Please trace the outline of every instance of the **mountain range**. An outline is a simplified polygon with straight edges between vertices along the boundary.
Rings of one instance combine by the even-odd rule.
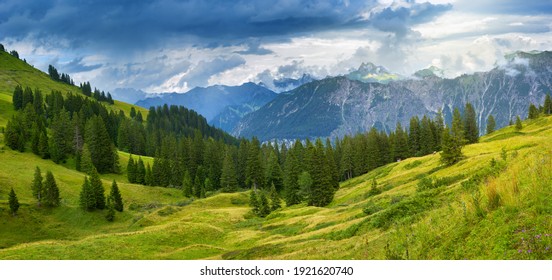
[[[479,72],[450,79],[439,77],[439,69],[432,68],[419,72],[412,78],[380,82],[364,82],[350,79],[351,75],[324,79],[305,84],[285,94],[281,94],[258,110],[244,117],[232,132],[235,136],[242,137],[258,136],[261,141],[321,137],[340,137],[375,127],[380,130],[389,131],[395,128],[398,121],[406,128],[411,117],[425,115],[433,116],[441,109],[446,120],[449,124],[454,107],[461,108],[470,101],[476,110],[480,133],[483,134],[488,116],[493,115],[499,128],[505,126],[518,115],[522,117],[527,117],[528,103],[541,104],[552,87],[552,52],[518,52],[507,57],[507,63],[499,65],[487,72]],[[365,68],[374,68],[367,64]],[[383,67],[380,72],[385,73]]]

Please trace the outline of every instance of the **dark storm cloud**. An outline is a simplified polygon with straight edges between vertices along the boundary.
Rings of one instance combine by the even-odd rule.
[[[61,66],[61,70],[66,71],[64,72],[74,73],[91,71],[99,68],[103,66],[103,64],[86,65],[82,62],[83,58],[81,56],[80,58],[76,58],[69,62],[70,63],[62,64]]]
[[[361,22],[359,14],[376,5],[375,1],[352,0],[348,1],[291,1],[287,0],[269,1],[201,1],[197,0],[183,1],[124,1],[120,0],[102,1],[71,1],[67,0],[51,1],[7,0],[0,4],[0,36],[17,39],[30,38],[36,40],[47,38],[54,40],[68,40],[73,48],[87,45],[112,46],[131,49],[163,44],[173,40],[181,42],[199,41],[206,44],[213,42],[239,40],[255,37],[286,35],[319,30],[329,30],[353,26]]]

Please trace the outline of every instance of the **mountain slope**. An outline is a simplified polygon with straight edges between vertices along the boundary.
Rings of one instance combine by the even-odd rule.
[[[276,97],[276,93],[253,83],[246,83],[240,86],[212,86],[204,88],[198,87],[191,90],[183,94],[174,93],[160,95],[162,96],[148,98],[137,102],[137,105],[147,108],[151,106],[159,106],[164,104],[175,105],[180,105],[193,110],[203,115],[209,122],[222,128],[230,126],[235,122],[231,121],[235,116],[230,112],[238,110],[240,115],[250,112],[251,109],[255,109],[260,107]]]
[[[422,78],[389,82],[388,84],[374,83],[365,84],[342,77],[328,78],[301,86],[285,95],[281,95],[258,110],[243,118],[233,132],[237,136],[250,137],[254,135],[259,136],[261,140],[343,136],[360,131],[366,131],[373,127],[388,131],[394,129],[397,121],[407,128],[410,116],[427,114],[433,116],[442,109],[446,122],[450,123],[454,107],[461,108],[468,102],[472,103],[476,111],[481,134],[483,134],[488,116],[493,114],[498,127],[503,127],[518,115],[526,117],[529,103],[542,104],[545,96],[552,88],[552,52],[532,53],[519,52],[506,64],[495,68],[490,71],[461,76],[454,79],[444,79],[434,75],[427,75]]]
[[[78,208],[78,194],[84,175],[28,154],[23,154],[6,150],[0,154],[0,259],[394,259],[399,258],[422,259],[552,259],[552,253],[545,248],[552,245],[552,204],[548,203],[552,194],[548,185],[552,177],[552,162],[549,152],[552,148],[552,117],[525,122],[520,132],[508,127],[481,138],[481,142],[464,148],[465,159],[448,168],[439,164],[439,155],[430,155],[387,165],[342,183],[332,203],[323,208],[298,205],[281,209],[262,219],[251,216],[248,204],[248,192],[221,194],[195,201],[184,201],[179,190],[132,185],[124,183],[120,185],[126,207],[113,223],[106,222],[101,212],[86,213]],[[32,170],[28,168],[29,164],[53,171],[60,186],[63,206],[52,210],[40,209],[34,205],[28,185],[32,178]],[[6,185],[14,187],[23,205],[17,217],[8,214]],[[429,190],[416,191],[423,178],[434,180],[435,186]],[[373,195],[369,192],[374,177],[381,193]],[[111,178],[105,178],[104,184],[108,184]]]
[[[81,92],[80,88],[52,80],[47,74],[37,69],[23,61],[12,56],[9,53],[0,51],[0,126],[4,125],[13,113],[13,107],[11,104],[11,97],[16,86],[19,85],[23,87],[30,86],[32,90],[40,89],[43,94],[48,94],[54,91],[60,91],[63,95],[68,92],[77,93]],[[110,108],[124,111],[127,116],[129,116],[132,105],[122,102],[116,100],[114,105],[104,104]],[[144,118],[147,116],[148,110],[134,106],[136,110],[140,110]]]

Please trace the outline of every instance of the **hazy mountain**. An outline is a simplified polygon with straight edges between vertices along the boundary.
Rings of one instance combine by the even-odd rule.
[[[112,94],[114,99],[133,104],[138,101],[147,98],[148,94],[146,92],[132,88],[116,88],[113,92]]]
[[[169,93],[154,97],[149,98],[136,102],[136,104],[145,108],[166,104],[173,105],[180,105],[193,110],[204,116],[210,123],[223,128],[231,129],[232,124],[236,122],[235,118],[260,107],[275,98],[278,95],[272,91],[254,83],[246,83],[239,86],[224,86],[220,85],[205,87],[197,87],[185,93]]]
[[[463,108],[466,102],[471,102],[476,110],[481,134],[484,130],[487,118],[491,113],[495,118],[498,127],[504,126],[517,115],[527,117],[528,103],[542,104],[545,95],[552,87],[552,52],[532,53],[519,52],[508,57],[507,63],[497,66],[490,71],[464,75],[451,79],[445,79],[434,75],[419,75],[418,78],[391,82],[387,84],[377,83],[364,83],[344,77],[328,78],[306,84],[284,95],[280,95],[260,109],[244,117],[234,130],[233,135],[246,137],[257,136],[262,140],[319,137],[333,137],[368,130],[374,126],[382,130],[394,129],[397,122],[407,127],[410,118],[415,115],[429,114],[433,116],[438,110],[442,110],[446,121],[450,121],[453,107]]]

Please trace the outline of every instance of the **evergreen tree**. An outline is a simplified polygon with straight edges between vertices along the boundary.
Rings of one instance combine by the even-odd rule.
[[[124,206],[122,199],[122,197],[117,184],[115,180],[113,180],[110,192],[110,196],[109,197],[111,198],[113,207],[114,209],[120,212],[123,212]]]
[[[264,192],[265,191],[260,191],[259,200],[258,204],[259,204],[258,216],[261,217],[265,217],[269,215],[270,213],[270,206],[268,202],[268,200]]]
[[[410,125],[409,129],[408,142],[410,151],[410,155],[414,155],[415,156],[420,155],[420,122],[419,118],[416,116],[410,119]]]
[[[23,119],[21,115],[16,113],[12,117],[12,119],[7,122],[6,127],[4,133],[4,140],[7,146],[13,150],[17,150],[23,152],[25,148],[26,139],[24,134],[25,125],[24,127]]]
[[[442,140],[441,138],[444,130],[444,126],[445,124],[443,116],[442,111],[440,108],[434,120],[435,131],[434,129],[434,136],[435,140],[436,148],[435,150],[440,151],[441,149],[441,144]]]
[[[463,140],[458,133],[451,132],[448,128],[445,128],[444,132],[443,130],[442,143],[441,162],[447,165],[451,165],[459,161],[463,156],[461,151],[463,146]]]
[[[14,90],[12,97],[12,103],[16,111],[22,109],[23,107],[23,90],[21,86],[19,85],[17,85]]]
[[[50,155],[53,161],[57,163],[64,161],[67,157],[68,154],[72,153],[73,128],[71,122],[69,114],[66,110],[62,109],[59,113],[55,115],[50,126],[52,132],[52,136],[49,143],[50,149]]]
[[[195,197],[200,198],[201,198],[201,191],[203,187],[203,182],[204,182],[199,175],[200,174],[196,174],[196,176],[194,180],[194,184],[193,193]]]
[[[377,182],[375,178],[373,178],[372,181],[371,188],[369,192],[370,195],[373,196],[378,194],[382,192],[378,189],[378,185]]]
[[[528,110],[528,118],[530,119],[534,119],[538,118],[539,114],[539,111],[535,105],[531,103]]]
[[[516,116],[515,126],[515,130],[518,131],[520,131],[523,127],[521,120],[519,116]]]
[[[238,188],[238,184],[236,172],[234,167],[234,163],[231,155],[229,151],[227,151],[224,158],[222,167],[221,182],[220,184],[223,191],[226,192],[235,192]]]
[[[90,175],[90,184],[94,194],[95,200],[95,208],[101,210],[105,208],[106,204],[105,191],[98,172],[94,169],[93,169]]]
[[[251,189],[249,204],[252,208],[252,212],[256,215],[259,215],[259,209],[260,211],[259,204],[259,200],[258,200],[256,192],[257,192],[254,188],[252,191]]]
[[[310,156],[309,163],[310,167],[308,169],[312,176],[313,184],[307,201],[309,205],[322,207],[328,205],[332,201],[335,190],[335,186],[329,169],[327,160],[324,153],[323,145],[320,139],[317,139],[313,152]]]
[[[301,190],[300,186],[298,182],[299,176],[301,171],[300,166],[299,160],[297,156],[297,150],[294,148],[288,152],[284,166],[285,171],[284,174],[284,197],[287,206],[295,205],[301,202],[300,192]]]
[[[486,133],[489,134],[495,131],[495,127],[496,125],[495,120],[493,116],[494,115],[489,115],[487,122]]]
[[[37,200],[39,206],[41,203],[43,191],[43,179],[42,177],[40,167],[36,166],[34,174],[34,176],[31,188],[32,190],[33,197]]]
[[[146,171],[144,163],[141,157],[140,156],[136,165],[135,164],[136,183],[141,184],[145,184],[145,175]]]
[[[340,176],[339,175],[339,170],[336,161],[336,156],[334,152],[334,150],[329,139],[330,138],[326,139],[325,148],[325,153],[328,163],[328,167],[332,176],[332,181],[335,183],[334,186],[337,190],[339,187]]]
[[[261,155],[260,145],[259,140],[254,136],[251,143],[249,147],[246,170],[246,182],[247,186],[254,189],[261,188],[265,185],[263,181],[264,176]]]
[[[268,158],[266,172],[267,172],[266,176],[266,180],[267,186],[269,186],[274,185],[276,189],[278,192],[283,190],[284,186],[283,185],[283,173],[279,164],[277,156],[275,152],[271,151]]]
[[[281,208],[281,199],[274,185],[274,184],[271,185],[270,194],[271,205],[270,210],[273,211],[274,211],[280,208]]]
[[[183,192],[184,196],[188,197],[192,197],[193,193],[194,195],[193,189],[194,187],[192,182],[191,177],[188,171],[186,169],[184,176],[182,184]]]
[[[397,123],[395,131],[395,140],[392,147],[394,158],[393,160],[400,160],[408,158],[408,135],[403,129],[399,121]]]
[[[88,146],[90,153],[92,162],[96,169],[99,173],[116,172],[118,161],[118,156],[115,148],[110,138],[103,120],[101,117],[97,116],[89,119],[86,125],[85,142]]]
[[[82,152],[80,158],[80,171],[87,174],[91,174],[95,168],[92,162],[90,152],[87,144],[85,144],[82,150]]]
[[[543,113],[547,115],[548,115],[552,114],[552,99],[549,93],[548,93],[545,98],[545,99],[543,107]]]
[[[11,190],[9,194],[9,203],[10,211],[13,216],[15,216],[20,206],[17,196],[13,188],[11,188]]]
[[[105,217],[107,221],[111,222],[114,220],[115,216],[115,211],[114,204],[112,198],[113,197],[109,197],[108,196],[106,205],[107,211],[106,215]]]
[[[80,206],[83,210],[89,211],[93,211],[96,207],[96,201],[94,191],[87,176],[85,176],[84,182],[81,189],[79,202]]]
[[[146,185],[151,186],[155,185],[154,184],[154,181],[151,168],[149,163],[147,163],[146,166],[144,180]]]
[[[341,169],[341,173],[343,176],[345,181],[346,180],[351,179],[353,176],[354,164],[353,149],[352,145],[351,140],[348,136],[345,136],[342,143],[342,148],[341,165],[340,163]]]
[[[458,138],[462,140],[461,143],[465,142],[465,140],[464,135],[465,137],[463,122],[461,114],[457,107],[455,108],[453,112],[453,116],[450,133],[453,137]]]
[[[38,150],[41,157],[41,158],[46,159],[50,157],[49,150],[49,140],[45,128],[41,133],[39,137]]]
[[[47,170],[45,181],[43,185],[43,195],[41,200],[42,200],[44,206],[49,207],[56,207],[60,205],[60,196],[58,187],[52,172],[48,171]]]
[[[299,196],[299,197],[303,198],[308,201],[310,201],[310,196],[312,193],[313,184],[313,180],[309,172],[305,171],[304,171],[299,175],[297,183],[300,189]]]
[[[425,155],[429,154],[433,152],[435,148],[434,137],[432,130],[432,126],[431,121],[428,117],[424,115],[422,119],[420,124],[419,137],[419,154],[421,155]]]
[[[466,103],[464,113],[464,120],[463,124],[464,132],[464,139],[466,139],[467,143],[477,143],[479,138],[479,130],[476,119],[476,114],[474,109],[471,103]]]
[[[127,176],[129,183],[135,183],[136,181],[136,169],[134,161],[132,157],[132,155],[130,155],[127,166]]]

